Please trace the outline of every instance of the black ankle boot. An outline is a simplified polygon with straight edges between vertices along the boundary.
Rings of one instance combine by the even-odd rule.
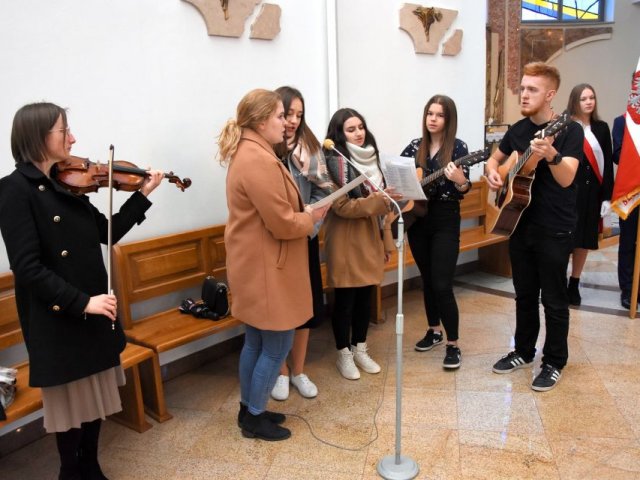
[[[81,429],[74,428],[64,432],[56,432],[56,441],[61,463],[58,480],[82,480],[80,470],[78,453],[81,437]]]
[[[285,422],[286,418],[285,414],[269,411],[265,411],[264,413],[271,422],[279,425]],[[238,427],[242,428],[242,422],[248,410],[248,407],[244,405],[240,401],[240,408],[237,421]]]
[[[109,480],[102,471],[98,461],[98,449],[99,437],[102,420],[98,419],[94,421],[82,423],[82,433],[79,451],[79,464],[82,480]]]
[[[570,277],[568,284],[568,291],[569,303],[570,305],[579,306],[581,303],[581,296],[579,290],[579,286],[580,278]]]
[[[287,439],[291,436],[291,432],[286,428],[280,426],[270,421],[265,411],[258,415],[254,415],[247,411],[242,422],[242,435],[247,438],[257,438],[268,441],[278,441]]]

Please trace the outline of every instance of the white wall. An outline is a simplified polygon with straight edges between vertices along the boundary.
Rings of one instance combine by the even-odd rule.
[[[571,89],[579,83],[589,83],[595,88],[598,99],[598,112],[602,119],[608,122],[611,128],[614,118],[625,111],[630,90],[632,75],[635,71],[640,55],[640,34],[638,30],[640,23],[640,4],[632,4],[630,0],[616,0],[612,39],[588,43],[564,52],[550,63],[560,69],[562,80],[562,86],[554,103],[558,111],[562,111],[566,107]]]
[[[459,11],[445,39],[456,29],[463,29],[462,52],[456,56],[415,54],[411,37],[399,27],[399,10],[405,2],[382,0],[350,0],[338,2],[338,28],[339,96],[340,106],[354,108],[363,114],[382,151],[399,154],[412,138],[420,137],[423,107],[433,94],[445,94],[454,99],[458,109],[458,136],[467,142],[471,150],[483,148],[485,69],[485,43],[486,1],[442,0],[427,5]]]
[[[323,139],[329,117],[326,15],[328,0],[277,0],[282,9],[281,31],[274,41],[249,40],[247,30],[241,39],[208,36],[203,18],[193,6],[181,0],[83,0],[25,0],[0,3],[0,154],[0,177],[14,170],[9,139],[13,115],[19,107],[29,102],[47,100],[69,108],[69,123],[77,140],[73,154],[105,161],[110,143],[116,146],[116,159],[128,160],[142,167],[152,166],[193,180],[193,186],[184,193],[167,183],[151,195],[154,203],[144,223],[127,234],[127,241],[224,222],[227,215],[224,188],[225,171],[214,162],[215,138],[224,122],[235,113],[236,104],[245,92],[256,87],[275,88],[286,83],[298,87],[305,95],[309,125]],[[397,153],[420,132],[421,113],[426,100],[435,93],[449,94],[459,107],[459,134],[473,150],[482,146],[486,2],[442,1],[434,5],[460,11],[453,27],[464,29],[463,50],[457,57],[415,54],[409,34],[399,29],[398,12],[404,2],[387,0],[342,0],[337,3],[339,106],[351,106],[363,112],[383,151]],[[99,209],[106,210],[106,192],[90,195]],[[9,268],[4,245],[0,240],[0,272]],[[128,194],[115,193],[116,209]]]
[[[224,185],[225,171],[214,162],[216,136],[225,121],[235,114],[235,107],[244,93],[256,87],[275,88],[286,83],[298,87],[306,97],[309,124],[322,135],[327,119],[325,1],[269,0],[282,6],[281,33],[272,41],[249,40],[249,21],[242,39],[208,36],[203,18],[193,6],[180,0],[82,0],[22,0],[0,4],[0,177],[10,173],[14,167],[10,149],[11,122],[15,111],[28,102],[47,100],[69,108],[70,125],[77,141],[72,153],[96,160],[106,160],[109,143],[115,144],[116,158],[131,161],[142,167],[150,166],[191,178],[194,186],[183,193],[168,183],[152,194],[154,204],[143,224],[131,231],[126,240],[143,238],[224,222],[227,216]],[[0,271],[9,270],[4,245],[0,240]],[[98,208],[106,209],[106,193],[101,192],[92,196]],[[119,205],[129,194],[117,192],[114,197]]]

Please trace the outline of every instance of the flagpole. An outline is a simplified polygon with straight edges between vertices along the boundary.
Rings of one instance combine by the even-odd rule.
[[[640,243],[640,220],[638,222],[636,237],[635,259],[634,260],[633,277],[630,306],[629,315],[629,319],[635,319],[636,315],[636,311],[638,302],[638,293],[640,281],[639,272],[640,274],[640,248],[637,247]]]

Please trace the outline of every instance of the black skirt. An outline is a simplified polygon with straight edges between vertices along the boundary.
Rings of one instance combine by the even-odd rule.
[[[577,193],[577,224],[574,239],[574,248],[580,248],[592,250],[598,249],[598,238],[600,223],[601,193],[601,187],[599,182],[591,167],[581,162],[578,170],[577,179],[578,190]]]

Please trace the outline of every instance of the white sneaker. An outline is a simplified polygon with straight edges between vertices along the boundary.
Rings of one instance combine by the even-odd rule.
[[[351,380],[356,380],[360,378],[360,373],[354,362],[354,358],[352,352],[346,347],[338,351],[338,358],[336,364],[339,371],[344,378]]]
[[[298,390],[301,395],[306,398],[313,398],[317,396],[318,392],[317,386],[303,373],[296,376],[295,375],[291,377],[291,382]]]
[[[366,372],[372,374],[378,373],[381,371],[381,367],[371,358],[367,352],[367,343],[358,343],[355,348],[352,345],[353,357],[355,364],[361,368]]]
[[[272,398],[276,400],[282,401],[287,399],[289,395],[289,376],[279,375],[277,379],[276,383],[271,392]]]

